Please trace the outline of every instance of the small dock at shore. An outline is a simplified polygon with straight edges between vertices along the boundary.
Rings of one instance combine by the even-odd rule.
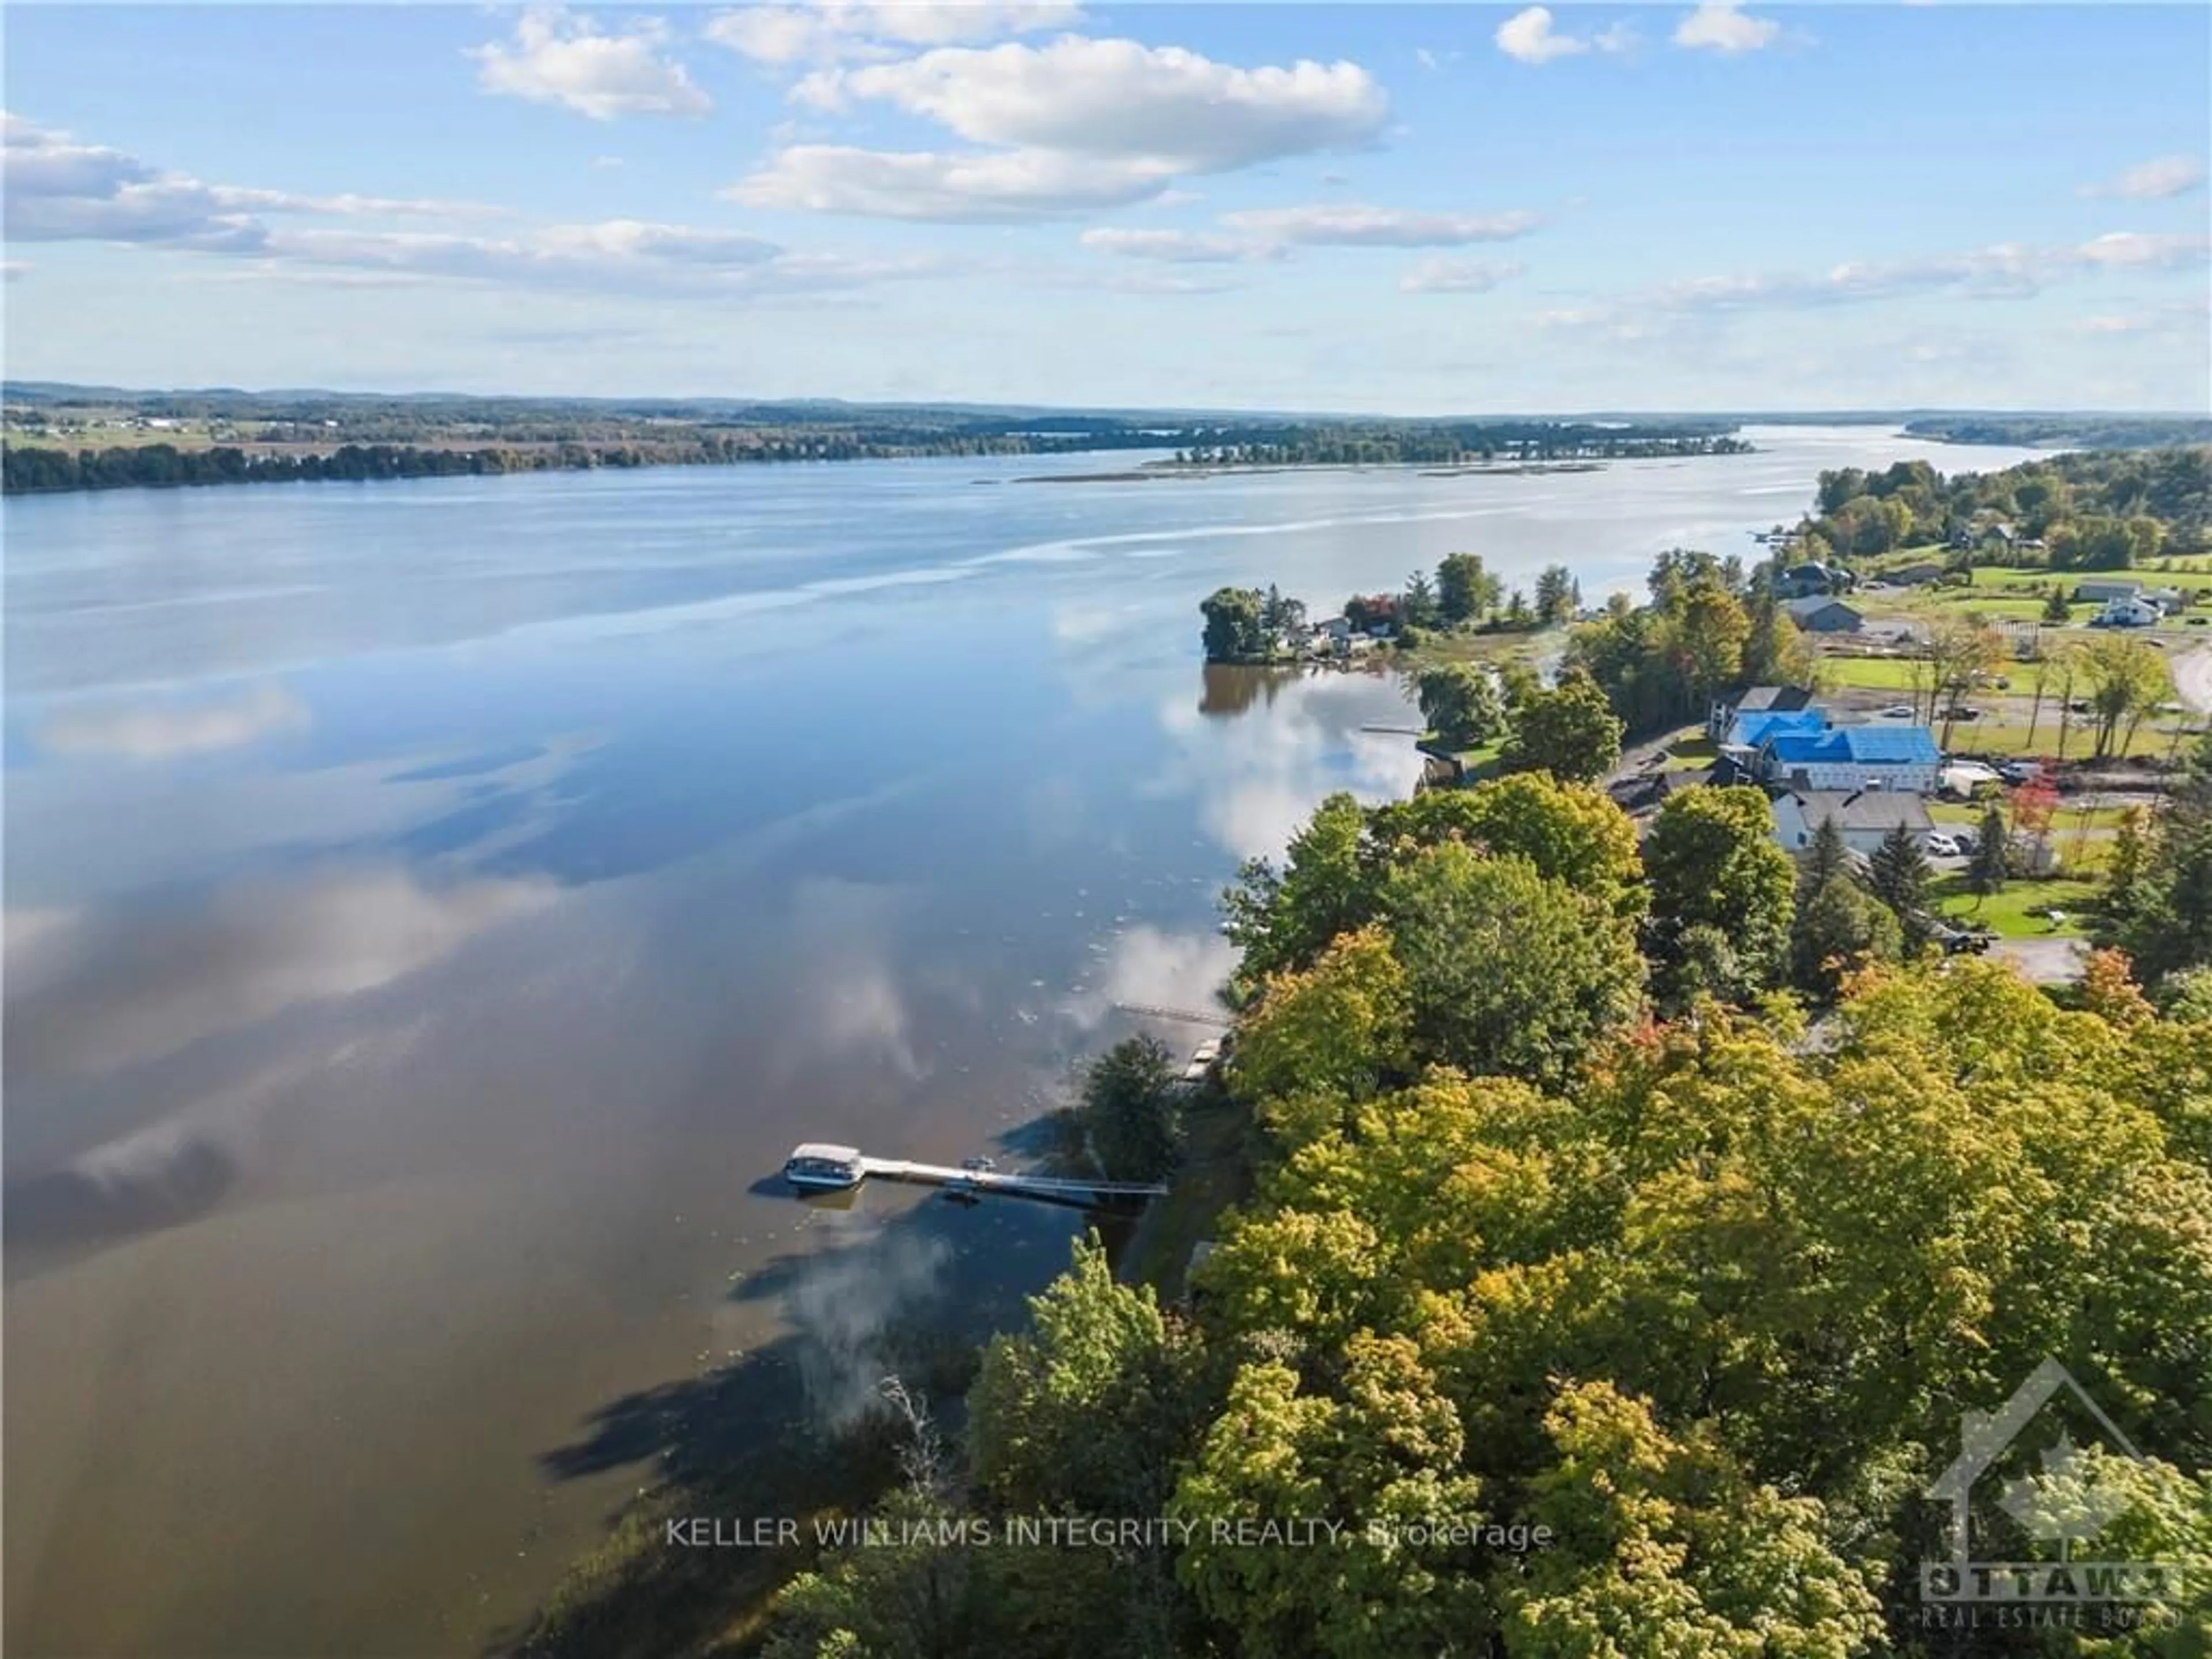
[[[864,1176],[968,1190],[1044,1198],[1060,1201],[1092,1200],[1131,1200],[1165,1195],[1169,1188],[1164,1183],[1117,1182],[951,1167],[902,1160],[862,1157],[860,1163]]]
[[[784,1167],[785,1178],[801,1191],[826,1192],[853,1188],[870,1178],[941,1187],[951,1194],[975,1196],[994,1194],[1084,1207],[1103,1207],[1165,1195],[1166,1184],[1092,1180],[1000,1171],[988,1159],[978,1158],[957,1167],[908,1160],[870,1157],[847,1146],[810,1143],[796,1148]]]

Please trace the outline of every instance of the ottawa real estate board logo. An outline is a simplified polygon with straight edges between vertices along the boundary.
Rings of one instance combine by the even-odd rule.
[[[2207,1564],[2118,1559],[2125,1552],[2098,1547],[2100,1536],[2116,1526],[2134,1505],[2128,1468],[2144,1461],[2127,1437],[2059,1361],[2046,1358],[1997,1411],[1964,1413],[1960,1454],[1926,1490],[1926,1497],[1950,1504],[1948,1560],[1923,1562],[1920,1587],[1930,1624],[2075,1622],[2094,1607],[2101,1623],[2151,1622],[2184,1597],[2188,1571],[2205,1571]]]

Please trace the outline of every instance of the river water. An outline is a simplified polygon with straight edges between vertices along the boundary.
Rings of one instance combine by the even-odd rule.
[[[1924,445],[1870,428],[1753,429],[1759,453],[1534,477],[1319,471],[1127,483],[1020,483],[1103,459],[956,459],[120,493],[6,502],[6,1646],[22,1655],[470,1655],[512,1628],[653,1468],[657,1402],[763,1352],[795,1366],[816,1416],[834,1417],[869,1386],[887,1321],[1003,1321],[1066,1260],[1068,1213],[999,1202],[967,1212],[886,1188],[841,1212],[794,1205],[770,1177],[801,1139],[945,1162],[1000,1144],[1050,1102],[1073,1060],[1127,1030],[1115,1002],[1200,1003],[1228,965],[1212,900],[1242,858],[1273,852],[1322,793],[1404,793],[1419,771],[1407,738],[1360,731],[1408,714],[1389,677],[1331,673],[1285,681],[1200,670],[1196,602],[1224,582],[1273,582],[1326,610],[1467,548],[1521,586],[1558,560],[1595,596],[1632,585],[1669,544],[1753,554],[1749,532],[1798,514],[1820,468],[1925,455],[1946,470],[2008,465],[2026,452]]]

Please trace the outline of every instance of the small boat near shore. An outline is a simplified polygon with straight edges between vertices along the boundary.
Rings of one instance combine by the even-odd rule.
[[[795,1148],[784,1166],[783,1176],[793,1186],[811,1190],[840,1190],[859,1185],[867,1171],[861,1154],[857,1148],[826,1143],[805,1143]]]

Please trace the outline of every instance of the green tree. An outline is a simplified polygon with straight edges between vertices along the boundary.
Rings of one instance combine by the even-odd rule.
[[[1478,1481],[1458,1470],[1466,1440],[1454,1409],[1412,1340],[1360,1331],[1340,1347],[1341,1384],[1326,1392],[1308,1391],[1293,1368],[1267,1360],[1241,1367],[1170,1512],[1196,1525],[1182,1575],[1211,1618],[1237,1632],[1238,1650],[1249,1654],[1328,1656],[1328,1659],[1385,1659],[1458,1650],[1484,1616],[1483,1589],[1449,1542],[1398,1542],[1374,1533],[1370,1523],[1477,1516]],[[1346,1531],[1320,1562],[1307,1550],[1241,1543],[1216,1523],[1256,1525],[1287,1516],[1336,1521]]]
[[[1418,701],[1425,720],[1444,746],[1454,750],[1471,750],[1498,737],[1505,727],[1505,713],[1493,678],[1482,666],[1468,664],[1445,664],[1423,669],[1415,678]]]
[[[1407,801],[1385,804],[1370,811],[1370,839],[1378,855],[1401,861],[1419,849],[1449,840],[1462,840],[1485,851],[1524,856],[1547,878],[1560,881],[1626,916],[1642,909],[1642,867],[1634,823],[1603,791],[1590,785],[1559,782],[1546,772],[1527,772],[1487,780],[1470,790],[1422,791]]]
[[[1815,828],[1809,844],[1797,860],[1796,896],[1801,903],[1830,880],[1840,875],[1849,875],[1851,862],[1850,850],[1839,823],[1832,814],[1822,817]]]
[[[2146,982],[2158,988],[2172,976],[2212,964],[2212,734],[2200,738],[2135,856],[2139,867],[2123,891],[2114,896],[2110,931],[2129,953]]]
[[[1534,586],[1534,609],[1539,620],[1547,627],[1562,626],[1572,619],[1583,602],[1578,582],[1565,566],[1555,564],[1546,567],[1539,574]]]
[[[1443,619],[1435,589],[1425,570],[1417,570],[1409,576],[1400,601],[1400,614],[1407,624],[1425,629],[1436,626]]]
[[[1229,1071],[1237,1097],[1257,1105],[1280,1141],[1294,1146],[1339,1121],[1345,1106],[1365,1099],[1411,1066],[1412,995],[1406,973],[1393,956],[1389,938],[1380,927],[1370,927],[1338,939],[1310,969],[1271,977],[1258,1006],[1241,1021]]]
[[[2082,662],[2089,689],[2089,701],[2096,724],[2093,755],[2099,758],[2124,751],[2142,717],[2164,693],[2169,682],[2163,658],[2156,650],[2139,641],[2106,634],[2082,647]]]
[[[1712,928],[1728,940],[1744,979],[1733,991],[1737,999],[1779,982],[1787,962],[1796,872],[1789,856],[1772,840],[1772,814],[1764,793],[1754,787],[1681,790],[1667,797],[1643,846],[1651,908],[1653,944],[1663,984],[1680,957],[1681,937],[1692,928]]]
[[[1792,1656],[1792,1659],[1855,1659],[1876,1649],[1883,1637],[1881,1606],[1865,1570],[1840,1555],[1830,1540],[1838,1528],[1816,1499],[1784,1494],[1753,1479],[1711,1423],[1680,1437],[1668,1434],[1649,1404],[1603,1381],[1566,1386],[1545,1419],[1556,1459],[1534,1480],[1534,1515],[1566,1544],[1531,1556],[1526,1573],[1508,1581],[1506,1651],[1518,1659],[1669,1659],[1677,1655]]]
[[[1896,918],[1844,870],[1826,878],[1800,901],[1793,920],[1792,979],[1798,988],[1823,1000],[1833,998],[1844,978],[1877,961],[1895,961],[1900,948],[1900,932]]]
[[[1385,878],[1383,907],[1395,956],[1404,967],[1411,993],[1414,1055],[1474,1072],[1561,1080],[1598,1038],[1634,1019],[1640,1007],[1644,969],[1626,925],[1601,903],[1540,875],[1530,860],[1516,856],[1484,857],[1464,845],[1449,843],[1429,849]]]
[[[1900,924],[1902,945],[1909,953],[1917,953],[1926,942],[1927,892],[1933,874],[1918,835],[1901,823],[1888,830],[1869,860],[1869,880],[1872,891],[1889,909]]]
[[[1601,776],[1619,762],[1623,726],[1603,693],[1586,673],[1569,672],[1552,691],[1533,694],[1518,708],[1513,727],[1499,755],[1502,771],[1547,770],[1562,781],[1587,781]]]
[[[1436,583],[1437,600],[1443,620],[1454,624],[1477,622],[1499,604],[1500,579],[1487,570],[1480,556],[1460,551],[1445,556],[1437,566]]]
[[[1097,1234],[1074,1241],[1070,1268],[1030,1302],[1030,1329],[992,1340],[969,1398],[970,1454],[975,1480],[995,1504],[1014,1513],[1157,1514],[1174,1488],[1174,1463],[1195,1423],[1194,1348],[1164,1318],[1152,1288],[1120,1284]]]
[[[1716,587],[1701,587],[1686,595],[1673,629],[1678,658],[1677,669],[1685,693],[1684,713],[1702,715],[1715,690],[1742,681],[1743,651],[1751,632],[1751,623],[1743,605],[1732,593]]]
[[[1123,1040],[1089,1062],[1082,1079],[1076,1118],[1105,1177],[1114,1180],[1154,1182],[1167,1174],[1176,1161],[1180,1129],[1176,1085],[1180,1074],[1172,1054],[1157,1038],[1139,1036]]]
[[[2048,586],[2040,619],[2045,626],[2066,627],[2070,620],[2070,611],[2064,582],[2054,581]]]
[[[2008,830],[2001,811],[1993,804],[1985,811],[1978,830],[1976,847],[1966,872],[1967,885],[1982,899],[2000,890],[2009,872],[2009,851]]]
[[[1305,826],[1291,838],[1280,871],[1269,860],[1250,860],[1241,868],[1237,883],[1223,894],[1224,932],[1242,953],[1231,987],[1248,996],[1270,975],[1309,965],[1336,936],[1361,927],[1375,915],[1375,872],[1362,853],[1366,817],[1354,796],[1340,791],[1324,799]]]
[[[1266,654],[1267,644],[1263,622],[1266,597],[1259,590],[1224,586],[1200,604],[1205,623],[1203,639],[1206,659],[1216,662],[1242,662],[1259,659]]]

